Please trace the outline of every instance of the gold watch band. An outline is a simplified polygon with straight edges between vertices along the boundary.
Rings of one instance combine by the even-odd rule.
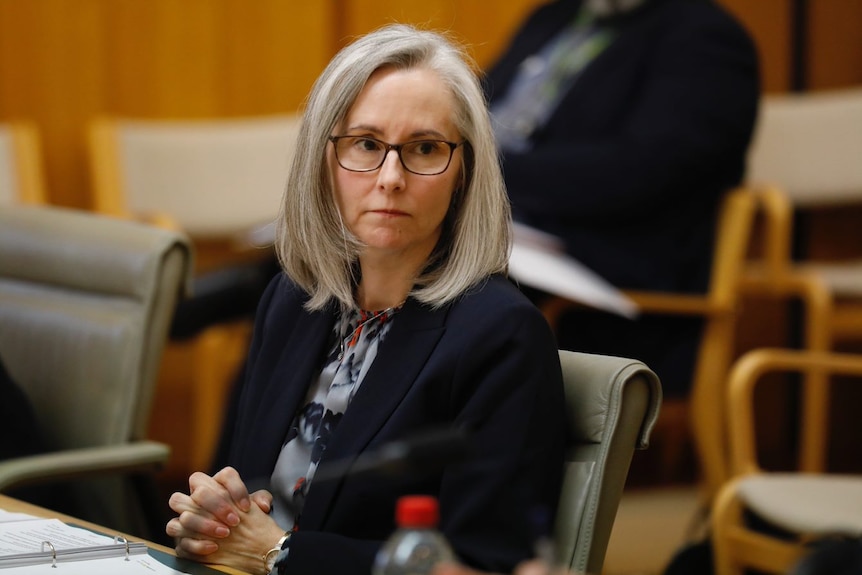
[[[292,535],[292,531],[286,531],[273,548],[269,549],[266,553],[262,555],[262,559],[265,571],[268,574],[274,569],[276,561],[286,541],[288,541]]]

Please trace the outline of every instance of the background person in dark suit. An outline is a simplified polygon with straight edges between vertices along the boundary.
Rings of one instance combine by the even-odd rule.
[[[273,568],[261,558],[274,549],[278,573],[367,574],[378,549],[395,529],[394,510],[399,495],[432,494],[440,500],[440,528],[462,561],[477,568],[505,572],[533,554],[533,531],[529,518],[536,508],[555,509],[561,481],[566,431],[562,377],[553,335],[536,307],[506,279],[510,213],[487,109],[479,81],[459,50],[440,35],[392,25],[361,38],[336,55],[315,84],[307,104],[282,207],[276,245],[284,271],[269,286],[260,302],[226,468],[212,475],[192,474],[189,494],[175,493],[169,503],[178,516],[166,525],[181,556],[261,573]],[[349,462],[388,443],[442,425],[464,430],[475,451],[466,461],[425,472],[414,471],[388,477],[355,475],[318,483],[313,476],[328,462]],[[249,486],[262,483],[272,487],[250,494]]]
[[[0,460],[8,459],[41,453],[47,451],[33,407],[25,393],[12,378],[0,355]]]
[[[739,183],[755,119],[760,87],[756,51],[746,31],[713,0],[561,0],[540,6],[523,24],[500,59],[488,72],[486,83],[515,219],[562,238],[568,253],[618,287],[686,292],[706,289],[715,217],[721,194]],[[643,360],[658,373],[668,396],[687,393],[700,325],[689,320],[647,318],[633,322],[601,313],[580,313],[562,320],[558,336],[562,348],[627,356]]]
[[[0,355],[0,461],[44,453],[50,451],[37,418],[35,410],[26,393],[13,378]],[[14,488],[8,491],[8,495],[45,507],[68,509],[61,506],[67,503],[53,486],[37,485]]]

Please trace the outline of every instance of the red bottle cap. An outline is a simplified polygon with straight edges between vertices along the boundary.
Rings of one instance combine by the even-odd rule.
[[[436,498],[432,496],[422,495],[410,495],[400,497],[397,502],[396,511],[396,522],[401,527],[418,527],[431,528],[437,525],[439,517],[438,503]]]

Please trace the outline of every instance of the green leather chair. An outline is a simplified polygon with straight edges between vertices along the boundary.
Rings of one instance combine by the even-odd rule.
[[[40,483],[57,483],[56,494],[73,509],[85,512],[85,518],[135,535],[150,536],[146,515],[159,508],[142,499],[144,485],[153,486],[152,475],[169,457],[169,446],[145,439],[153,390],[175,304],[186,288],[191,268],[191,249],[184,235],[171,231],[66,208],[21,206],[0,207],[0,354],[11,376],[28,396],[51,452],[0,461],[0,492]]]
[[[565,351],[561,350],[560,354],[570,425],[567,462],[554,533],[555,552],[559,563],[574,571],[596,575],[601,574],[607,547],[634,451],[648,447],[648,438],[658,416],[661,399],[661,387],[658,377],[641,362],[623,358]]]

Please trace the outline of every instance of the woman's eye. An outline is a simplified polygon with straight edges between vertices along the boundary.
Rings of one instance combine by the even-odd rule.
[[[419,142],[415,142],[413,146],[411,146],[412,152],[418,155],[431,155],[436,154],[440,152],[440,143],[435,141],[421,141]]]
[[[363,151],[377,151],[381,148],[381,144],[375,140],[366,138],[357,138],[354,144],[354,146]]]

